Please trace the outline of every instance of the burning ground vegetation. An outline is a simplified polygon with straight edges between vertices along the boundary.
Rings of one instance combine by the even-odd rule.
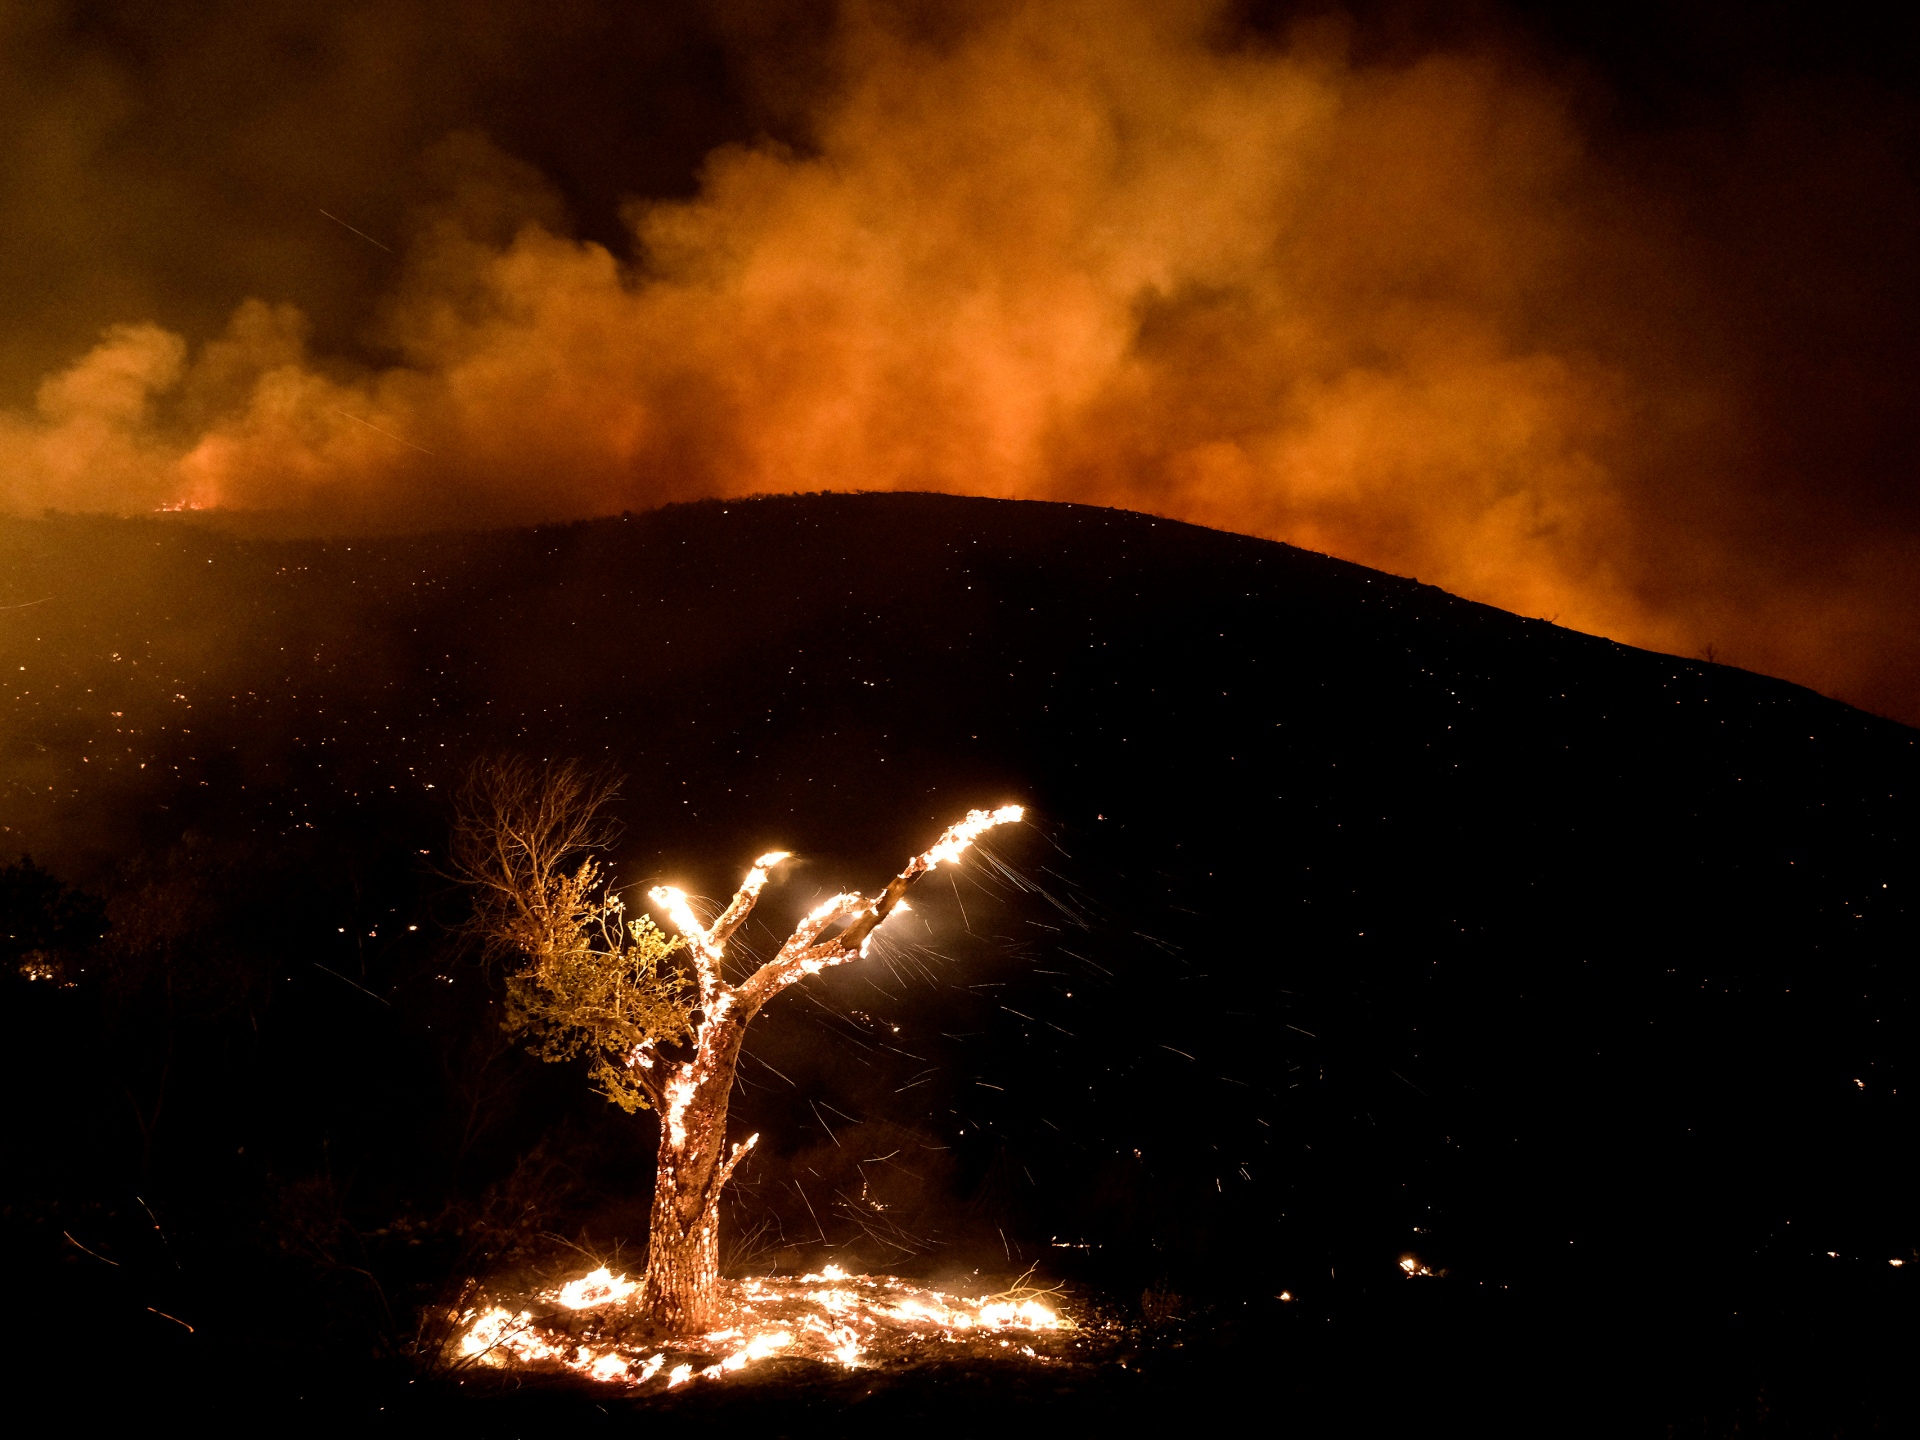
[[[460,1304],[447,1312],[442,1361],[451,1372],[521,1381],[537,1378],[604,1385],[619,1396],[642,1397],[721,1384],[745,1374],[764,1379],[805,1369],[828,1372],[901,1372],[934,1362],[1068,1368],[1099,1360],[1118,1332],[1090,1301],[1035,1283],[1031,1270],[1007,1288],[974,1294],[932,1288],[890,1275],[853,1275],[830,1263],[817,1272],[722,1282],[721,1324],[697,1336],[665,1336],[642,1320],[636,1304],[641,1282],[604,1265],[574,1278],[526,1286],[473,1286]]]

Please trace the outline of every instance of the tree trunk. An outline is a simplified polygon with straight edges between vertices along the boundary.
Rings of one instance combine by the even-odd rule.
[[[661,1113],[661,1135],[650,1221],[648,1259],[641,1294],[641,1310],[651,1322],[671,1334],[692,1335],[717,1328],[722,1324],[718,1263],[719,1203],[723,1187],[746,1146],[737,1146],[731,1159],[726,1156],[725,1136],[729,1101],[745,1026],[723,1023],[704,1027],[694,1060],[683,1066],[668,1087],[669,1102]],[[683,1105],[672,1099],[675,1086],[685,1084]]]
[[[698,1183],[698,1164],[685,1148],[675,1151],[663,1135],[650,1221],[649,1247],[641,1301],[643,1313],[658,1326],[672,1334],[693,1334],[718,1327],[718,1187]]]

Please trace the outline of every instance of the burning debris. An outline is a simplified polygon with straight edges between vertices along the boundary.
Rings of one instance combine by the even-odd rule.
[[[585,1276],[521,1297],[484,1296],[460,1313],[447,1355],[452,1365],[571,1374],[641,1393],[657,1393],[697,1381],[717,1381],[772,1358],[850,1368],[900,1368],[931,1358],[1015,1359],[1043,1363],[1067,1359],[1079,1326],[1062,1312],[1059,1292],[1034,1289],[1023,1282],[1004,1292],[972,1298],[918,1286],[891,1276],[853,1276],[830,1264],[818,1273],[720,1284],[713,1330],[663,1341],[636,1295],[641,1283],[602,1267]]]

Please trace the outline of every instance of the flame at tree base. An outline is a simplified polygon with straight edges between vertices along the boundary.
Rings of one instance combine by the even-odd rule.
[[[774,1357],[849,1368],[897,1368],[937,1358],[1016,1359],[1040,1363],[1067,1358],[1062,1341],[1079,1327],[1059,1309],[1057,1293],[1023,1289],[975,1299],[917,1286],[891,1276],[851,1276],[832,1265],[796,1279],[767,1278],[728,1283],[723,1326],[704,1335],[664,1341],[649,1332],[631,1306],[636,1283],[606,1269],[515,1300],[487,1296],[460,1314],[448,1355],[454,1365],[575,1375],[635,1393],[655,1393],[697,1382],[718,1381]]]

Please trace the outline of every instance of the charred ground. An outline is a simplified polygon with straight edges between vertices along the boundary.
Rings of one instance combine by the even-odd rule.
[[[6,1242],[49,1309],[27,1327],[63,1348],[91,1329],[135,1371],[366,1408],[402,1403],[419,1310],[480,1269],[536,1262],[546,1233],[602,1244],[643,1233],[651,1136],[555,1068],[500,1048],[486,978],[447,939],[461,900],[439,875],[450,787],[487,751],[604,757],[628,773],[621,874],[723,896],[747,859],[778,844],[804,858],[770,924],[831,886],[872,885],[969,805],[1022,800],[1036,821],[925,906],[923,932],[764,1018],[734,1112],[766,1137],[732,1214],[738,1263],[789,1268],[825,1257],[923,1275],[1042,1267],[1130,1305],[1152,1343],[1132,1367],[1068,1385],[980,1380],[982,1406],[1134,1407],[1155,1383],[1183,1404],[1256,1355],[1270,1400],[1303,1420],[1383,1404],[1560,1406],[1556,1425],[1614,1406],[1651,1426],[1889,1424],[1918,1271],[1913,1146],[1916,733],[1775,680],[1611,644],[1288,547],[1087,507],[896,495],[719,502],[537,531],[335,543],[247,539],[182,522],[0,521],[0,846],[43,867],[8,873]],[[834,1384],[788,1420],[920,1414],[923,1391]],[[763,1388],[726,1405],[784,1413]],[[1403,1255],[1446,1275],[1407,1280]]]

